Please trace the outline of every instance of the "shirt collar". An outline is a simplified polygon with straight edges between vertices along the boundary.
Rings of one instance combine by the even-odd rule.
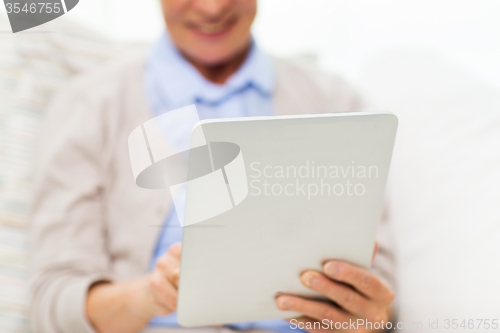
[[[167,104],[173,105],[187,105],[193,103],[199,103],[216,104],[223,101],[233,94],[251,88],[255,89],[262,97],[271,97],[275,84],[275,76],[273,62],[270,56],[262,52],[252,39],[252,45],[248,55],[242,66],[222,85],[215,84],[205,79],[178,51],[166,32],[153,48],[147,63],[147,70],[155,76],[155,90],[166,99]]]

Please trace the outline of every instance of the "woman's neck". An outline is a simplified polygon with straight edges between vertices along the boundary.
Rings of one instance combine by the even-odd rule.
[[[238,70],[245,60],[249,52],[251,47],[251,43],[249,43],[247,47],[229,60],[219,64],[211,65],[206,65],[195,61],[184,55],[189,62],[208,80],[216,84],[224,84],[228,79],[232,75]]]

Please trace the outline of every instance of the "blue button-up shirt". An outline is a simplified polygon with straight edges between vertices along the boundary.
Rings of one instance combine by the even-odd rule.
[[[272,59],[264,53],[253,43],[248,55],[245,61],[236,73],[231,76],[223,85],[215,84],[205,79],[177,50],[166,33],[154,47],[148,59],[145,78],[146,94],[155,116],[191,104],[196,104],[200,120],[218,118],[228,118],[254,116],[269,116],[274,114],[272,94],[275,86],[275,70]],[[165,253],[172,243],[182,240],[182,232],[176,212],[173,208],[166,220],[155,249],[151,263],[151,269],[155,266],[157,259]],[[164,133],[170,141],[180,150],[188,150],[189,146],[191,123],[179,121],[171,126],[174,130]],[[281,332],[287,332],[291,331],[289,322],[278,319],[255,322],[228,325],[237,329],[248,329],[253,328]],[[155,326],[178,326],[176,313],[167,316],[154,318],[149,324]]]

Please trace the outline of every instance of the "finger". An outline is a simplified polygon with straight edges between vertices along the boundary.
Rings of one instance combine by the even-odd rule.
[[[303,314],[308,317],[321,321],[325,319],[335,322],[349,322],[349,319],[353,317],[341,309],[324,302],[309,300],[294,296],[286,295],[281,295],[276,300],[276,305],[280,310],[297,312]]]
[[[170,255],[166,255],[159,258],[156,264],[156,268],[161,271],[164,275],[165,276],[170,276],[174,270],[180,267],[180,262],[176,259]]]
[[[383,311],[379,305],[367,299],[355,290],[343,284],[333,281],[316,271],[307,271],[301,275],[301,281],[305,286],[326,296],[348,312],[357,316],[374,320],[377,320],[382,317]]]
[[[176,269],[180,267],[180,263],[181,243],[173,243],[169,248],[166,253],[159,258],[157,262],[157,267],[167,276]]]
[[[180,276],[180,269],[179,267],[173,270],[168,278],[169,280],[176,289],[178,289],[179,280]]]
[[[380,303],[389,304],[391,303],[394,297],[393,292],[383,283],[376,277],[367,270],[345,262],[332,260],[327,262],[323,266],[323,271],[326,276],[336,281],[342,282],[350,285],[368,298]]]
[[[171,284],[176,288],[178,287],[178,283],[180,271],[180,262],[178,258],[174,256],[168,251],[164,256],[160,257],[157,262],[156,267],[163,275],[168,281]]]
[[[158,271],[154,271],[151,276],[150,280],[153,299],[157,304],[170,310],[175,312],[177,303],[177,291],[175,287],[168,281],[162,273]]]
[[[173,256],[175,258],[179,260],[180,260],[181,256],[182,244],[181,242],[176,242],[171,245],[167,251],[167,254],[169,254]]]
[[[373,253],[371,262],[372,266],[375,259],[375,257],[378,251],[379,245],[378,247],[378,242],[375,242],[374,250]]]

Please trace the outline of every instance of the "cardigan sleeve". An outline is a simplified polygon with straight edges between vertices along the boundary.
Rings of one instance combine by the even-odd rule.
[[[109,268],[110,257],[106,249],[105,230],[103,223],[103,198],[105,191],[102,179],[102,155],[106,149],[103,134],[103,122],[100,107],[89,102],[74,88],[70,88],[57,96],[46,114],[42,145],[35,178],[35,191],[30,223],[31,268],[30,293],[31,298],[30,319],[34,332],[47,333],[65,332],[80,333],[91,333],[95,331],[86,318],[85,307],[88,288],[95,282],[112,279]]]

